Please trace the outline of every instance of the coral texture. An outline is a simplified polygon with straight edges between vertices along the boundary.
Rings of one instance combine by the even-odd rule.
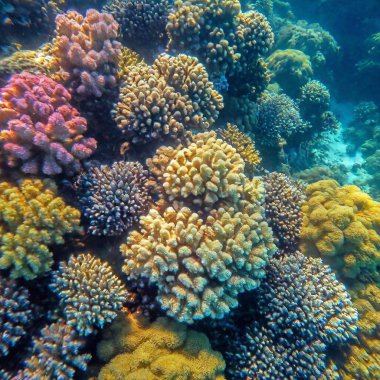
[[[118,126],[132,143],[143,143],[166,137],[182,137],[187,129],[206,129],[213,125],[218,116],[220,110],[223,106],[222,97],[214,88],[203,65],[195,58],[184,55],[173,57],[162,53],[155,61],[152,67],[141,65],[130,71],[122,85],[120,96],[115,112],[115,118]]]
[[[53,43],[52,53],[57,59],[66,83],[68,85],[74,96],[82,98],[89,96],[101,97],[108,89],[116,87],[117,83],[116,72],[118,60],[121,53],[121,45],[116,39],[118,32],[118,24],[110,14],[104,13],[100,13],[93,9],[89,9],[86,13],[85,17],[75,11],[71,11],[57,16],[55,36]]]
[[[87,335],[93,332],[95,326],[102,327],[113,320],[127,299],[128,293],[109,265],[90,254],[81,254],[77,256],[72,255],[67,263],[61,261],[59,270],[53,274],[53,281],[51,285],[52,290],[57,294],[64,312],[68,324],[77,330],[80,335]]]
[[[380,250],[380,237],[378,233],[380,226],[380,204],[376,202],[368,195],[355,186],[346,186],[340,187],[334,180],[323,180],[310,185],[306,189],[307,200],[302,207],[303,216],[303,223],[301,233],[301,251],[307,255],[321,258],[327,263],[344,279],[361,279],[365,281],[369,279],[379,280]]]
[[[128,48],[124,47],[122,47],[121,52],[121,54],[119,58],[117,72],[117,76],[120,81],[122,81],[126,80],[130,70],[140,65],[144,65],[144,62],[142,57],[134,51]]]
[[[119,23],[123,41],[125,45],[137,51],[148,49],[157,49],[160,45],[163,46],[167,43],[167,36],[165,30],[172,1],[170,0],[110,0],[103,9],[106,12],[112,14],[116,21]]]
[[[57,197],[55,187],[50,183],[37,180],[23,180],[18,188],[7,182],[0,182],[0,269],[10,269],[10,276],[15,278],[22,277],[28,280],[32,279],[43,273],[49,271],[53,261],[49,246],[55,244],[64,244],[63,235],[69,233],[80,231],[80,212],[74,208],[66,205],[62,198]]]
[[[15,280],[6,279],[0,276],[0,357],[8,355],[10,348],[15,346],[20,339],[22,337],[26,335],[25,327],[30,323],[32,316],[31,306],[29,299],[29,294],[28,290],[21,286],[18,286]]]
[[[83,134],[87,129],[87,123],[85,119],[79,116],[79,112],[69,104],[70,95],[64,87],[44,75],[35,75],[27,73],[13,75],[6,86],[1,90],[0,107],[1,112],[0,121],[0,155],[10,168],[19,167],[22,172],[30,174],[38,174],[55,175],[64,172],[71,175],[79,171],[81,167],[80,161],[91,155],[96,148],[96,141],[91,138],[84,138]]]
[[[91,358],[90,354],[80,354],[79,351],[84,347],[84,341],[77,338],[75,330],[61,321],[46,326],[41,330],[40,337],[33,338],[32,355],[25,361],[25,369],[19,372],[15,378],[17,380],[46,380],[51,379],[68,380],[73,379],[77,369],[85,371],[88,363]]]
[[[209,316],[213,318],[221,318],[232,308],[238,306],[237,297],[239,293],[256,288],[265,274],[264,268],[268,259],[275,250],[272,240],[272,233],[263,217],[264,187],[259,179],[249,180],[244,174],[244,162],[234,148],[216,137],[214,132],[196,135],[189,147],[167,148],[160,148],[154,158],[148,162],[152,172],[163,185],[164,197],[169,206],[163,209],[151,209],[148,215],[141,217],[141,229],[130,234],[121,250],[125,258],[124,272],[131,278],[145,277],[158,287],[158,301],[169,315],[188,323]],[[198,209],[201,205],[203,212]]]
[[[111,167],[107,165],[103,165],[99,167],[91,167],[88,171],[83,173],[76,181],[77,192],[83,213],[89,225],[88,230],[91,234],[98,235],[119,235],[138,222],[140,217],[148,208],[150,202],[150,198],[147,186],[147,176],[148,174],[138,162],[121,162],[114,162]]]
[[[205,65],[213,78],[226,77],[230,90],[238,91],[235,87],[239,87],[242,78],[244,78],[245,93],[249,93],[257,96],[258,91],[257,82],[261,83],[265,76],[260,73],[259,64],[265,72],[265,65],[259,63],[259,57],[267,52],[273,44],[273,33],[265,16],[253,10],[242,14],[239,0],[219,0],[215,1],[205,0],[190,0],[186,1],[176,1],[174,10],[169,14],[169,21],[166,28],[169,35],[168,51],[176,53],[181,52],[189,52],[197,56]]]
[[[302,184],[293,180],[282,173],[273,172],[264,177],[265,189],[266,190],[264,207],[269,226],[273,229],[273,234],[278,240],[278,246],[288,253],[296,251],[298,247],[300,236],[302,221],[301,207],[304,202],[306,197],[304,193],[304,189]]]
[[[112,360],[103,367],[99,375],[99,380],[109,380],[117,378],[129,379],[155,379],[159,380],[184,378],[194,380],[223,380],[225,364],[221,354],[213,350],[206,335],[187,329],[185,325],[165,318],[158,318],[155,322],[151,323],[141,317],[130,315],[121,315],[104,333],[104,338],[98,345],[97,349],[99,357],[105,361]]]
[[[225,355],[228,365],[228,371],[231,379],[243,379],[252,378],[260,380],[275,379],[298,379],[302,378],[330,380],[337,377],[337,373],[332,377],[326,358],[327,349],[338,343],[344,343],[349,341],[356,335],[358,315],[344,286],[338,282],[329,267],[323,265],[320,259],[306,258],[299,252],[289,256],[284,256],[278,259],[272,259],[268,267],[268,274],[258,292],[257,310],[259,315],[232,339],[228,335],[224,338],[229,346]]]

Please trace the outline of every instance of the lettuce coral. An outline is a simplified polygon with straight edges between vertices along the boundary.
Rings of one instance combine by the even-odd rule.
[[[134,224],[138,223],[140,217],[148,208],[150,201],[150,197],[147,185],[148,178],[148,174],[138,162],[114,162],[111,167],[107,165],[102,165],[99,167],[92,166],[89,170],[81,174],[76,182],[77,193],[83,214],[89,225],[88,231],[92,234],[97,235],[120,235]]]
[[[141,229],[130,234],[125,245],[120,246],[125,259],[124,272],[132,279],[143,277],[159,287],[157,299],[169,315],[188,323],[206,317],[221,318],[238,304],[237,297],[239,293],[257,288],[265,274],[264,268],[269,257],[273,254],[275,247],[272,241],[272,233],[264,219],[262,204],[264,200],[264,187],[259,179],[249,180],[244,174],[244,162],[234,148],[216,137],[214,132],[195,135],[193,141],[188,147],[168,148],[160,148],[155,156],[147,163],[159,182],[163,182],[163,190],[166,206],[150,210],[149,214],[140,219]],[[203,211],[198,209],[203,205]]]
[[[60,321],[47,325],[40,331],[40,336],[33,339],[32,354],[25,362],[25,369],[19,371],[14,378],[17,380],[46,380],[51,379],[70,380],[74,378],[76,368],[84,372],[87,368],[87,364],[91,358],[91,354],[80,354],[79,352],[83,347],[85,342],[77,337],[74,329],[70,326]]]
[[[90,156],[96,148],[96,141],[92,138],[84,138],[83,134],[87,129],[87,122],[69,102],[71,97],[65,88],[51,79],[43,75],[36,75],[25,73],[13,75],[6,86],[1,90],[0,107],[0,156],[8,167],[19,168],[23,172],[29,174],[37,174],[56,175],[64,172],[69,175],[73,175],[80,170],[82,160]]]
[[[341,187],[334,180],[323,180],[310,185],[306,189],[307,200],[302,207],[303,217],[303,223],[301,231],[301,250],[307,255],[319,257],[332,266],[341,277],[347,280],[353,279],[366,281],[368,279],[379,280],[380,250],[380,237],[378,233],[380,226],[380,203],[376,202],[368,195],[355,186],[345,186]]]
[[[14,347],[21,338],[26,335],[26,327],[30,322],[32,318],[32,314],[31,305],[29,299],[29,291],[25,288],[17,284],[15,280],[7,279],[0,276],[0,353],[0,357],[8,355],[11,347]]]
[[[214,88],[203,65],[195,58],[184,55],[173,57],[162,53],[155,61],[152,67],[140,65],[131,70],[122,83],[119,101],[115,110],[115,119],[118,126],[132,143],[144,143],[166,137],[182,137],[187,129],[206,129],[213,125],[218,116],[220,110],[223,106],[222,97]]]
[[[70,11],[64,14],[58,15],[56,19],[56,29],[53,44],[52,54],[57,58],[61,71],[60,75],[64,76],[65,82],[69,87],[74,97],[82,98],[88,96],[101,97],[107,90],[117,86],[116,70],[119,57],[121,53],[121,44],[116,40],[118,33],[118,24],[110,14],[104,13],[100,13],[93,9],[89,9],[84,17],[76,11]]]
[[[103,361],[111,361],[103,367],[99,375],[98,380],[127,379],[155,379],[160,380],[185,378],[191,380],[223,380],[225,364],[221,354],[213,350],[206,335],[187,329],[185,325],[165,318],[158,318],[155,322],[150,323],[142,317],[131,315],[121,315],[109,328],[104,331],[104,338],[97,346],[98,355]]]
[[[49,271],[53,263],[52,254],[49,249],[50,245],[64,243],[63,235],[67,233],[78,232],[80,228],[80,212],[74,208],[66,205],[62,198],[57,196],[55,187],[50,183],[37,180],[23,180],[19,187],[7,182],[0,182],[0,269],[10,269],[10,276],[14,278],[22,277],[28,280],[33,279],[39,275]]]
[[[260,56],[266,53],[271,47],[273,43],[273,33],[265,16],[253,10],[242,14],[239,0],[219,0],[215,1],[205,0],[175,1],[174,9],[169,15],[169,20],[166,28],[169,35],[168,51],[176,53],[181,52],[189,52],[197,56],[207,68],[213,79],[220,77],[226,77],[230,89],[239,87],[243,79],[244,85],[248,81],[250,85],[246,87],[246,91],[257,96],[258,90],[254,85],[258,81],[256,76],[259,71],[257,67]]]
[[[81,254],[77,256],[72,255],[67,263],[61,262],[58,271],[54,272],[51,287],[53,291],[57,294],[64,312],[68,324],[77,330],[80,335],[87,335],[93,332],[95,326],[103,327],[107,323],[111,322],[116,316],[117,311],[120,310],[127,299],[128,293],[109,265],[90,254]]]

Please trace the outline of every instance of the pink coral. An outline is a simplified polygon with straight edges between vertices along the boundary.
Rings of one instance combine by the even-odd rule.
[[[43,75],[36,75],[25,73],[13,75],[6,86],[1,90],[0,107],[0,155],[9,167],[19,167],[23,173],[36,174],[41,172],[47,175],[55,175],[64,172],[71,175],[79,171],[81,160],[90,156],[96,148],[96,141],[92,138],[84,138],[83,134],[87,129],[87,122],[69,102],[71,97],[69,93],[64,87],[53,80]]]
[[[72,92],[76,95],[82,97],[92,95],[99,97],[108,89],[116,86],[117,82],[115,74],[118,60],[121,53],[121,44],[116,39],[118,32],[118,25],[111,14],[101,13],[90,8],[87,12],[85,17],[75,11],[70,11],[56,17],[56,36],[53,42],[54,46],[53,53],[58,60],[63,76],[67,81]]]

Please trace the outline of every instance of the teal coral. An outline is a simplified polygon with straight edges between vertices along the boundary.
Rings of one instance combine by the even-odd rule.
[[[55,244],[64,244],[64,234],[80,231],[80,212],[74,208],[66,205],[63,199],[57,196],[55,186],[50,182],[43,182],[39,180],[23,180],[19,187],[7,182],[0,183],[0,230],[1,234],[0,247],[0,269],[10,269],[10,276],[14,278],[22,277],[28,280],[32,279],[50,270],[53,262],[52,255],[49,246]]]

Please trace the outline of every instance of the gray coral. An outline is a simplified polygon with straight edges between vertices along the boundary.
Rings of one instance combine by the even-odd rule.
[[[53,274],[53,281],[51,285],[52,290],[57,293],[68,324],[77,330],[80,335],[87,335],[93,332],[94,328],[97,326],[101,328],[107,323],[112,321],[127,300],[128,294],[118,277],[113,273],[112,269],[108,264],[89,254],[81,254],[77,256],[71,256],[68,263],[61,262],[59,270]]]

